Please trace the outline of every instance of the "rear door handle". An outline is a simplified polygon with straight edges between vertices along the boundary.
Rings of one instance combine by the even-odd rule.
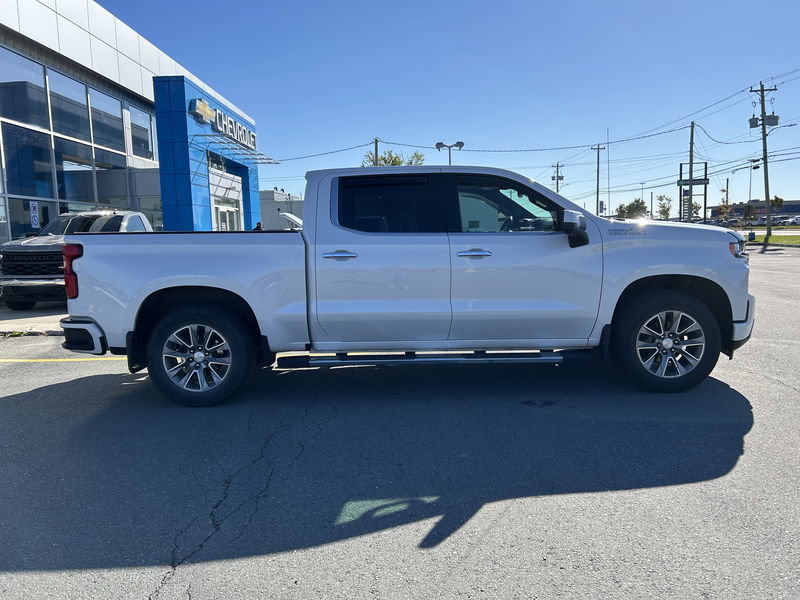
[[[322,258],[329,259],[343,259],[356,258],[358,255],[354,252],[342,250],[338,250],[334,252],[327,252],[322,254]]]
[[[461,251],[457,252],[457,256],[462,257],[482,257],[493,256],[491,251],[475,248],[469,250],[465,251]]]

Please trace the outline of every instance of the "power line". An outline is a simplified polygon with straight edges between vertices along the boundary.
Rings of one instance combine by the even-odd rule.
[[[512,149],[486,149],[464,148],[462,152],[493,153],[513,153],[542,152],[563,150],[584,149],[591,149],[595,143],[542,148]],[[608,144],[617,144],[644,139],[667,134],[686,129],[689,125],[683,126],[660,132],[647,135],[643,135],[615,140],[611,140]],[[435,149],[431,146],[393,142],[382,140],[383,144],[408,147],[420,149]]]
[[[697,127],[702,130],[707,137],[718,144],[732,144],[753,143],[759,141],[754,139],[749,140],[735,141],[721,141],[716,139],[708,133],[706,129],[700,124],[696,123]]]
[[[742,93],[746,93],[749,89],[746,87],[737,91],[722,99],[672,121],[663,124],[657,127],[641,132],[644,134],[652,132],[679,122],[703,112],[708,109],[718,105]],[[725,108],[727,108],[736,104],[742,101],[738,101]],[[749,99],[749,95],[748,97],[744,99]],[[687,124],[684,128],[689,126]]]
[[[799,72],[800,72],[800,68],[797,68],[790,71],[777,75],[771,77],[765,80],[766,81],[773,81],[776,79]]]
[[[372,145],[372,141],[367,143],[349,147],[320,153],[301,156],[289,158],[277,159],[281,162],[286,162],[291,161],[311,158],[344,152]]]

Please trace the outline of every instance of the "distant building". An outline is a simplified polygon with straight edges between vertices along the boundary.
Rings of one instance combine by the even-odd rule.
[[[302,219],[304,203],[301,196],[287,193],[282,190],[272,189],[274,190],[261,190],[259,193],[260,199],[261,219],[264,229],[283,229],[287,227],[287,221],[280,216],[281,213],[290,213]]]
[[[755,208],[755,217],[766,216],[766,203],[761,200],[754,199],[749,202],[733,203],[730,204],[731,210],[728,218],[743,218],[745,207],[749,204]],[[784,200],[784,205],[779,208],[773,208],[772,213],[773,218],[780,216],[789,216],[800,215],[800,200]],[[720,218],[719,205],[710,207],[710,218],[714,219]]]

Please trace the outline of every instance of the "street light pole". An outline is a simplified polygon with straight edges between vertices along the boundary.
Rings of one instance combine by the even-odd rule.
[[[445,144],[442,142],[438,142],[434,145],[438,152],[443,148],[448,148],[448,165],[452,165],[451,153],[451,149],[455,147],[459,150],[463,149],[464,143],[463,141],[458,141],[453,144]]]

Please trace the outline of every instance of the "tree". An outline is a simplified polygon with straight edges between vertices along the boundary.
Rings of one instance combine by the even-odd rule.
[[[627,204],[623,203],[619,204],[616,210],[616,216],[620,218],[627,218],[628,206]]]
[[[378,162],[377,166],[393,166],[416,165],[420,165],[424,164],[424,155],[417,151],[413,152],[407,159],[402,153],[396,153],[389,149],[378,156]],[[374,160],[375,154],[371,151],[364,155],[361,163],[361,167],[372,166],[376,165]]]
[[[635,198],[632,202],[626,205],[626,214],[625,218],[633,219],[642,218],[646,218],[648,210],[646,205],[644,201],[640,198]]]
[[[776,195],[771,202],[771,207],[775,209],[779,209],[783,208],[784,204],[784,199]]]
[[[692,216],[695,217],[699,218],[701,209],[702,209],[702,205],[701,204],[696,202],[692,202]]]
[[[661,220],[669,220],[670,215],[671,211],[672,199],[665,195],[657,195],[658,207],[658,214]]]
[[[719,218],[723,221],[728,221],[732,208],[727,200],[728,199],[723,198],[720,203],[718,208],[718,212]]]

